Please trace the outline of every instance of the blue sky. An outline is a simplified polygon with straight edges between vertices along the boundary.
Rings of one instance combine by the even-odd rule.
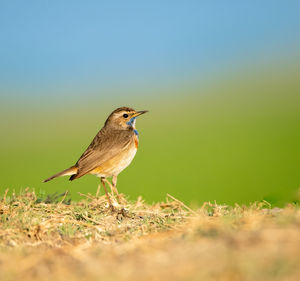
[[[116,84],[130,86],[137,84],[152,84],[176,81],[211,70],[230,67],[235,64],[252,59],[256,60],[271,53],[286,55],[299,44],[300,34],[300,1],[87,1],[30,1],[0,0],[0,97],[11,95],[22,95],[27,97],[63,91],[64,88],[73,89],[91,86],[96,88],[107,87],[114,87]]]

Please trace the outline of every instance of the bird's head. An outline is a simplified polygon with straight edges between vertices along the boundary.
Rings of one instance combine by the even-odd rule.
[[[115,110],[110,114],[105,123],[105,126],[109,126],[114,127],[120,129],[126,129],[131,128],[129,127],[135,128],[135,124],[136,120],[137,117],[149,111],[143,110],[145,111],[135,111],[134,109],[127,107],[120,107]]]

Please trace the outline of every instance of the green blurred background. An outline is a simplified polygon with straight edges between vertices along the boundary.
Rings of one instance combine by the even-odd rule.
[[[56,7],[54,3],[47,15],[42,13],[47,7],[29,1],[31,11],[36,11],[23,28],[20,24],[25,9],[20,3],[11,8],[8,4],[1,11],[11,25],[1,26],[7,40],[2,46],[0,70],[1,74],[0,149],[0,193],[8,188],[12,191],[30,187],[48,194],[68,190],[74,200],[79,198],[78,192],[95,194],[100,179],[89,175],[72,182],[67,177],[59,178],[45,184],[41,180],[74,164],[99,130],[110,112],[120,106],[129,106],[139,110],[150,110],[137,120],[137,128],[140,134],[140,146],[133,163],[118,176],[118,190],[133,199],[141,195],[148,202],[163,200],[168,193],[187,203],[200,204],[205,201],[215,201],[228,204],[246,203],[265,199],[278,206],[295,200],[300,183],[300,64],[298,48],[298,38],[294,35],[300,20],[294,16],[297,9],[284,4],[270,10],[268,5],[249,5],[238,7],[228,2],[225,11],[216,4],[207,4],[202,7],[189,4],[159,6],[162,12],[159,16],[155,11],[137,4],[132,4],[141,14],[128,10],[114,14],[112,19],[98,19],[96,11],[101,10],[96,3],[89,7],[77,4],[70,10],[68,6]],[[101,27],[105,22],[108,31],[113,20],[119,21],[112,29],[115,38],[107,40],[103,49],[100,40],[94,49],[89,49],[97,41],[88,27]],[[82,11],[94,12],[95,19],[88,21],[77,21],[77,15]],[[122,24],[128,27],[129,43],[115,45],[124,39]],[[144,15],[149,17],[145,26],[141,25]],[[91,14],[83,12],[83,17],[91,20]],[[67,21],[76,18],[73,25],[68,26]],[[15,16],[16,22],[10,23],[11,16]],[[56,15],[60,12],[54,22],[51,16]],[[207,13],[204,21],[201,13]],[[109,11],[113,7],[103,7]]]
[[[137,119],[137,127],[140,133],[140,145],[139,150],[132,164],[119,175],[118,187],[121,192],[129,195],[133,199],[141,195],[149,202],[161,200],[169,193],[187,202],[216,201],[222,203],[245,203],[257,200],[266,199],[279,205],[292,199],[300,183],[299,165],[300,153],[300,82],[296,64],[281,64],[279,72],[271,71],[271,65],[256,71],[240,72],[222,79],[200,86],[195,83],[193,86],[178,88],[173,92],[160,94],[164,97],[153,100],[140,97],[130,99],[120,98],[114,103],[99,100],[85,100],[80,103],[72,102],[57,103],[50,106],[46,103],[37,107],[27,105],[1,111],[1,192],[6,188],[15,189],[30,187],[50,193],[69,190],[74,199],[79,199],[77,191],[95,193],[99,180],[93,176],[86,176],[70,183],[65,176],[45,184],[41,183],[43,179],[74,164],[103,124],[108,114],[117,106],[128,105],[140,110],[148,109],[149,113]],[[153,91],[153,95],[161,95]]]

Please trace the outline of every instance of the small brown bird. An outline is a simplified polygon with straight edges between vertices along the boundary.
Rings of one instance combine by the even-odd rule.
[[[71,181],[87,174],[92,174],[100,177],[103,186],[110,205],[112,204],[106,189],[105,182],[109,184],[112,190],[118,194],[116,187],[118,174],[126,168],[132,162],[137,150],[139,141],[138,138],[138,133],[135,127],[136,117],[149,111],[135,111],[134,109],[127,107],[119,107],[110,114],[105,123],[103,128],[98,132],[91,143],[79,159],[75,165],[48,178],[43,182],[47,182],[55,178],[62,176],[71,175],[70,179]],[[112,177],[112,186],[110,182],[106,179]]]

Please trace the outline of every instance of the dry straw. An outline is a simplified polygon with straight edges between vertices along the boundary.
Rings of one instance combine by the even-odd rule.
[[[119,205],[113,197],[114,211],[110,209],[104,196],[81,194],[82,200],[70,203],[67,192],[41,198],[34,192],[27,189],[24,193],[10,195],[7,190],[0,201],[0,279],[8,281],[13,280],[66,280],[70,281],[85,280],[150,280],[204,280],[237,281],[252,280],[265,281],[300,280],[300,213],[298,205],[289,205],[282,209],[273,207],[267,202],[257,202],[248,206],[237,205],[233,207],[207,202],[198,210],[194,210],[168,193],[166,201],[150,205],[145,203],[141,197],[130,203],[121,193]]]

